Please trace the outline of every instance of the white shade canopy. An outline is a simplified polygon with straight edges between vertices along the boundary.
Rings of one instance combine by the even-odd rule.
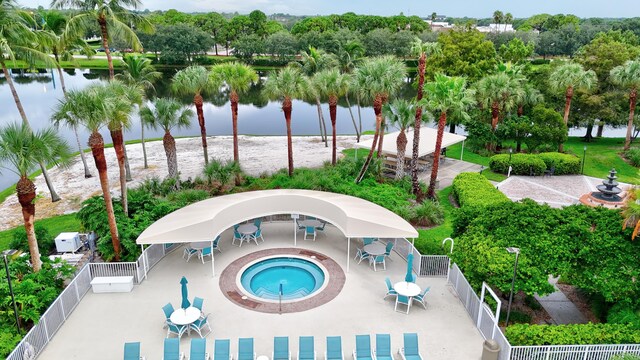
[[[136,240],[137,244],[183,243],[201,241],[211,241],[227,229],[240,222],[266,216],[280,214],[302,214],[316,217],[327,221],[336,226],[346,237],[417,238],[419,234],[409,223],[396,214],[378,205],[356,197],[327,192],[291,189],[254,191],[215,197],[192,204],[165,216],[148,227]]]
[[[435,147],[437,136],[437,129],[426,127],[421,127],[420,133],[419,150],[419,157],[422,157],[431,154],[435,151]],[[397,146],[396,141],[400,131],[384,134],[383,146],[382,153],[389,155],[397,156]],[[446,132],[443,133],[442,148],[464,141],[466,136]],[[412,158],[411,145],[412,147],[414,131],[406,131],[407,141],[407,150],[405,154],[405,158]],[[370,149],[373,141],[373,138],[356,144],[357,147]]]

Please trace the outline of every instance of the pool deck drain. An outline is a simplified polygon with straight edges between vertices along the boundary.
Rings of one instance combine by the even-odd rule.
[[[339,294],[343,287],[346,279],[344,272],[339,264],[326,255],[306,249],[292,248],[276,248],[253,252],[232,262],[221,272],[219,284],[222,291],[226,298],[235,304],[246,309],[267,313],[291,313],[305,311],[327,303],[332,300]],[[244,266],[256,260],[274,255],[294,255],[312,258],[323,266],[326,270],[328,274],[328,284],[324,289],[310,297],[291,302],[282,302],[280,311],[280,304],[276,302],[261,301],[245,296],[243,292],[238,286],[236,279],[239,273]]]

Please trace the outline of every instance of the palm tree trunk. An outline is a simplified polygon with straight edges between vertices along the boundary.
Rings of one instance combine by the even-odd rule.
[[[175,140],[173,136],[171,135],[169,131],[165,131],[165,134],[163,138],[163,144],[167,160],[168,172],[168,178],[173,178],[178,179],[178,171],[177,154]]]
[[[634,86],[631,90],[629,98],[629,107],[630,109],[626,135],[624,149],[625,151],[629,150],[631,143],[631,138],[633,127],[634,116],[636,104],[637,96],[637,90]]]
[[[319,97],[316,97],[316,103],[318,115],[319,125],[321,138],[325,143],[325,147],[328,147],[327,136],[326,131],[326,127]]]
[[[414,129],[412,149],[412,158],[410,163],[412,182],[412,189],[417,201],[420,202],[422,199],[422,194],[418,178],[418,166],[420,133],[422,116],[422,112],[423,110],[421,106],[416,106],[416,113],[414,123]],[[425,77],[426,55],[423,51],[419,59],[418,66],[418,80],[417,97],[416,101],[420,101],[423,97],[423,93]]]
[[[91,148],[95,163],[98,170],[102,192],[108,217],[108,222],[116,261],[120,261],[120,244],[115,216],[110,192],[108,175],[107,172],[107,165],[104,153],[104,141],[101,135],[96,131],[91,134],[88,144]]]
[[[356,94],[357,107],[358,111],[359,127],[359,133],[362,134],[362,124],[361,107],[360,98],[359,94]]]
[[[196,94],[194,98],[194,102],[196,109],[198,121],[200,127],[202,144],[204,154],[205,166],[208,165],[208,157],[207,140],[206,135],[207,137],[205,121],[203,111],[203,99],[200,94]]]
[[[238,136],[238,107],[239,97],[236,91],[232,89],[230,96],[230,100],[232,116],[233,145],[233,153],[234,161],[239,164],[239,159]]]
[[[518,107],[517,111],[517,115],[518,117],[522,117],[524,113],[524,107],[521,103]]]
[[[374,111],[376,118],[376,126],[373,140],[371,148],[363,165],[360,172],[355,180],[356,184],[360,183],[364,177],[368,168],[373,157],[373,154],[376,149],[378,140],[380,134],[380,130],[382,119],[382,97],[379,95],[377,95],[374,101],[373,105]]]
[[[123,149],[125,170],[125,178],[126,182],[128,182],[132,181],[131,169],[130,168],[129,161],[127,153],[126,146],[123,140]]]
[[[98,21],[100,28],[102,39],[102,43],[105,50],[105,54],[107,58],[108,63],[109,75],[109,79],[112,80],[114,79],[114,69],[111,54],[109,47],[108,40],[107,22],[104,15],[100,15]]]
[[[288,174],[291,178],[293,175],[294,166],[293,159],[292,139],[291,128],[291,123],[292,103],[291,98],[285,97],[282,105],[282,109],[284,113],[285,117],[286,124],[287,138],[288,164]]]
[[[329,96],[329,105],[330,117],[332,128],[332,165],[336,165],[337,157],[336,131],[337,113],[337,100],[338,100],[336,96]]]
[[[89,169],[85,156],[84,152],[82,148],[77,128],[77,126],[73,126],[73,130],[75,135],[78,147],[80,154],[81,160],[83,164],[84,170],[84,177],[87,178],[91,178],[92,176]]]
[[[121,190],[121,201],[123,208],[124,213],[128,216],[127,186],[126,181],[125,169],[124,162],[125,155],[124,154],[123,138],[121,128],[116,130],[111,130],[110,132],[113,144],[116,154],[118,163],[119,171],[119,175]]]
[[[499,112],[500,114],[499,105],[497,102],[493,102],[491,108],[491,112],[492,116],[491,123],[492,131],[495,132],[499,119]]]
[[[144,169],[148,169],[148,165],[146,147],[145,143],[144,130],[145,126],[143,122],[141,120],[141,142],[143,154],[143,164]]]
[[[383,142],[386,130],[386,121],[385,117],[381,114],[380,131],[380,132],[378,136],[377,159],[381,157],[383,152]]]
[[[0,64],[2,68],[6,80],[9,85],[15,103],[17,107],[23,122],[31,131],[31,127],[23,107],[12,79],[6,66],[5,62],[0,57]],[[56,192],[54,187],[48,175],[48,171],[44,163],[40,161],[39,164],[40,167],[47,186],[50,192],[52,202],[56,202],[61,199]]]
[[[439,119],[437,133],[437,137],[434,152],[433,162],[431,175],[430,182],[427,194],[427,197],[431,199],[436,199],[435,191],[436,183],[438,172],[440,155],[445,124],[446,122],[446,112],[442,112]]]
[[[563,118],[565,126],[569,127],[568,126],[568,122],[571,104],[573,93],[573,86],[569,86],[566,91],[566,95],[565,96],[566,100],[565,101],[564,118]],[[558,149],[559,152],[563,152],[563,143],[560,143]]]
[[[62,69],[59,64],[58,60],[57,59],[57,54],[56,57],[56,66],[57,70],[60,80],[60,84],[64,95],[66,96],[66,87]]]
[[[16,190],[19,202],[21,206],[26,233],[33,271],[37,272],[41,270],[41,264],[40,254],[34,228],[35,210],[35,206],[34,201],[36,197],[36,188],[33,182],[23,173],[16,185]]]
[[[407,138],[405,133],[405,129],[401,129],[401,130],[396,140],[397,150],[397,155],[396,172],[395,179],[398,180],[402,179],[404,175],[405,155],[407,142]]]
[[[348,94],[345,94],[345,99],[348,106],[348,108],[356,134],[356,139],[359,144],[360,138],[360,133],[357,126],[351,107],[350,100],[349,102]]]

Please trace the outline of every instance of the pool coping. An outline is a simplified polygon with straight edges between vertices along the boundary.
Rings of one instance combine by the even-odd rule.
[[[291,313],[300,312],[312,309],[327,303],[334,299],[341,291],[347,278],[341,266],[328,256],[312,250],[300,248],[276,248],[257,251],[235,260],[224,269],[220,275],[219,286],[225,297],[235,304],[246,309],[267,313]],[[326,270],[328,274],[328,282],[324,288],[310,297],[294,302],[283,302],[280,309],[280,303],[268,301],[262,301],[249,297],[238,287],[237,280],[238,273],[248,264],[264,257],[271,257],[275,255],[292,255],[313,260],[321,264]]]

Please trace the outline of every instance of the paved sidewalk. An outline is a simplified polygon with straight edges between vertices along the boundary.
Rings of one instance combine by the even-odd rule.
[[[438,180],[439,182],[437,188],[439,190],[452,185],[453,179],[459,174],[463,172],[480,172],[483,166],[476,164],[451,158],[446,158],[446,160],[440,164],[438,171]],[[427,171],[420,172],[418,176],[420,180],[427,184],[429,183],[431,174],[431,168]]]
[[[557,290],[553,293],[543,297],[535,296],[542,306],[552,318],[554,323],[558,325],[563,324],[575,324],[588,323],[587,319],[571,301],[560,291],[556,285],[558,279],[549,277],[549,281],[554,287]]]

